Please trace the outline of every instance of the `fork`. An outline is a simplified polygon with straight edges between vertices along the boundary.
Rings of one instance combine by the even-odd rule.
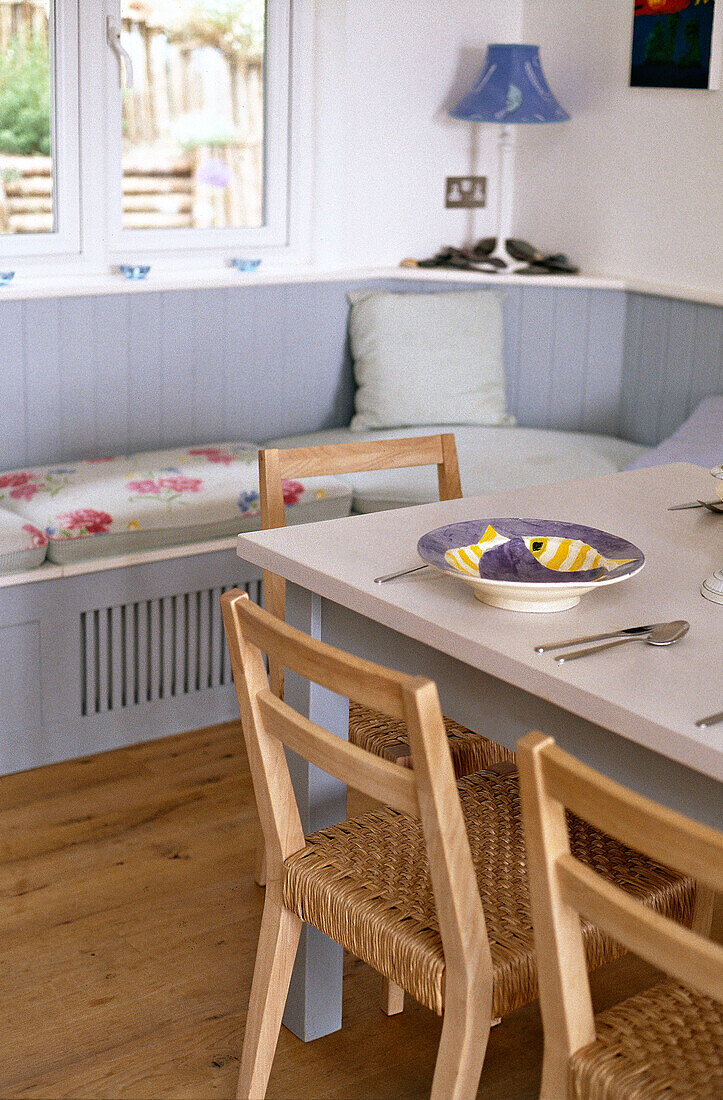
[[[698,499],[697,500],[669,506],[667,510],[671,511],[693,509],[702,507],[712,512],[719,513],[723,512],[723,501],[714,500],[712,501],[705,501]]]

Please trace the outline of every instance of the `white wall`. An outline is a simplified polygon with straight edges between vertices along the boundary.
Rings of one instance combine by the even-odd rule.
[[[444,244],[460,245],[467,237],[490,234],[494,221],[494,177],[496,169],[496,134],[477,127],[478,156],[471,156],[474,127],[447,117],[447,109],[469,89],[481,66],[488,42],[517,40],[521,30],[522,0],[358,0],[317,0],[314,259],[321,263],[397,263],[406,256],[423,257],[433,254]],[[470,219],[468,213],[444,209],[444,179],[446,175],[467,174],[473,169],[487,176],[493,202]]]
[[[722,285],[721,245],[723,221],[723,91],[629,88],[629,72],[632,23],[632,0],[609,0],[600,4],[570,0],[524,0],[523,40],[540,44],[543,66],[553,91],[572,116],[570,122],[558,125],[518,127],[517,142],[514,233],[543,247],[567,252],[587,272],[622,275],[698,288]]]

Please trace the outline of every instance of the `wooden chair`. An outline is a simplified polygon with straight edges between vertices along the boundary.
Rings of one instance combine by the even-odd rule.
[[[222,608],[255,793],[266,845],[267,889],[243,1047],[238,1096],[264,1097],[278,1035],[303,918],[444,1018],[431,1096],[461,1100],[475,1095],[492,1018],[505,1015],[536,997],[537,983],[516,775],[486,770],[456,781],[435,686],[428,680],[389,671],[311,639],[250,602],[244,594],[234,590],[222,596]],[[328,733],[295,712],[270,690],[263,655],[363,706],[374,705],[407,728],[412,750],[412,769],[404,769]],[[284,745],[354,788],[384,803],[383,807],[304,838],[283,749]],[[689,883],[582,825],[574,832],[573,848],[587,863],[603,857],[607,873],[650,904],[681,918],[690,912]],[[598,965],[620,954],[618,946],[589,926],[584,931],[590,965]]]
[[[454,435],[449,433],[434,436],[316,446],[283,450],[269,449],[259,451],[259,474],[262,529],[271,529],[285,526],[283,490],[284,479],[295,477],[332,476],[356,472],[436,465],[440,500],[459,499],[462,494]],[[352,743],[386,759],[406,766],[410,766],[410,743],[403,722],[390,720],[375,709],[351,704],[349,720],[349,739]],[[469,774],[492,764],[514,761],[514,754],[504,747],[445,718],[455,772],[459,776]],[[285,580],[267,570],[264,574],[265,607],[281,619],[285,619]],[[283,669],[273,662],[270,669],[272,689],[281,697],[283,688]]]
[[[723,835],[656,804],[607,779],[559,749],[552,738],[533,732],[517,743],[544,1032],[542,1100],[573,1097],[577,1100],[715,1100],[723,1095],[723,948],[708,939],[714,894],[723,890]],[[699,882],[692,930],[647,908],[575,858],[570,850],[566,810]],[[667,974],[670,978],[594,1017],[584,951],[582,915]]]

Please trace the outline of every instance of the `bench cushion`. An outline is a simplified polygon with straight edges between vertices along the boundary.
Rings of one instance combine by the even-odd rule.
[[[645,449],[639,445],[608,436],[516,427],[438,426],[371,431],[362,433],[344,429],[335,429],[269,441],[265,446],[291,447],[398,438],[452,432],[456,439],[463,493],[469,496],[616,472],[633,461]],[[343,478],[353,489],[353,510],[362,513],[433,501],[438,498],[436,470],[432,467],[347,475]]]
[[[0,481],[14,479],[13,485],[0,490],[0,507],[8,508],[48,536],[47,558],[62,563],[232,535],[260,527],[257,449],[250,443],[230,443],[139,453],[128,456],[79,461],[60,466],[41,467],[0,475]],[[310,478],[285,482],[288,523],[293,523],[348,515],[351,508],[351,489],[342,482],[331,478]]]
[[[0,507],[0,575],[36,568],[45,560],[48,540],[44,533],[12,512]],[[0,475],[0,485],[7,480],[7,475]],[[3,489],[11,487],[6,484]]]
[[[678,427],[674,433],[653,449],[646,449],[640,457],[630,465],[630,469],[635,469],[670,463],[687,462],[709,468],[723,461],[723,394],[707,396],[684,423]]]

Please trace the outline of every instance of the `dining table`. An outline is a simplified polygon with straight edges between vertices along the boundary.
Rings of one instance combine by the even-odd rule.
[[[723,826],[723,724],[700,728],[695,721],[723,710],[723,606],[702,597],[701,583],[723,564],[723,518],[703,508],[669,511],[671,505],[711,497],[712,478],[704,468],[681,463],[482,495],[242,535],[237,539],[240,558],[287,579],[287,621],[313,636],[365,658],[437,681],[443,714],[512,749],[521,735],[534,728],[551,735],[563,749],[641,794],[721,830]],[[505,610],[475,600],[471,586],[430,567],[379,585],[374,578],[421,564],[416,549],[419,537],[436,528],[464,520],[494,520],[502,517],[562,521],[600,529],[628,540],[644,552],[645,567],[623,581],[588,592],[572,609],[544,613]],[[317,931],[304,926],[283,1023],[306,1041],[341,1027],[342,949]],[[670,620],[688,620],[691,629],[675,644],[657,648],[640,639],[569,663],[555,662],[556,653],[537,653],[536,647],[570,638]],[[288,752],[290,768],[305,831],[314,831],[346,818],[346,789],[342,784]],[[348,701],[287,671],[284,698],[308,717],[343,738],[348,735]]]

